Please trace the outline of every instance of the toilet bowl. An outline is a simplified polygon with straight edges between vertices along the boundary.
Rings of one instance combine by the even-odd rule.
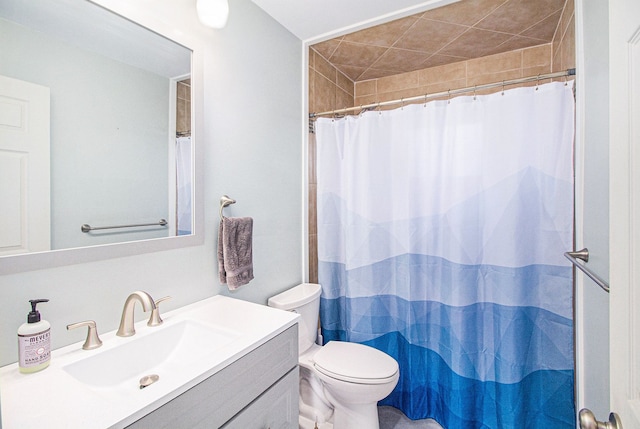
[[[325,346],[315,345],[321,288],[318,284],[304,283],[268,299],[268,306],[298,313],[302,316],[299,323],[300,404],[300,427],[344,429],[356,428],[379,429],[377,402],[387,396],[396,386],[399,376],[398,364],[392,357],[374,348],[361,344],[337,341],[330,341]]]

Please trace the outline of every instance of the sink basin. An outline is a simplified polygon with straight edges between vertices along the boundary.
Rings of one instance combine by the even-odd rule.
[[[2,428],[40,429],[44,420],[47,427],[73,429],[100,428],[123,429],[203,382],[296,324],[300,315],[241,300],[217,295],[162,314],[164,323],[156,327],[148,327],[144,319],[135,324],[136,334],[130,337],[118,337],[115,330],[101,334],[102,347],[88,351],[82,349],[82,341],[52,351],[51,363],[46,370],[27,375],[20,373],[17,362],[0,368],[0,396],[2,407]]]
[[[162,381],[162,376],[173,372],[211,355],[240,336],[239,333],[202,324],[189,320],[184,320],[169,326],[162,326],[145,335],[138,334],[130,338],[122,339],[122,344],[65,366],[62,369],[77,380],[95,388],[111,388],[124,384],[129,387],[137,387],[141,377],[153,374],[158,375]]]

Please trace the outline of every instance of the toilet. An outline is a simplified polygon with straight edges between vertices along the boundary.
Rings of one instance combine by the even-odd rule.
[[[268,306],[301,314],[299,329],[300,403],[300,429],[353,429],[358,428],[379,429],[377,402],[390,394],[397,384],[399,376],[399,368],[397,362],[390,356],[374,348],[361,344],[337,341],[331,341],[322,347],[316,343],[321,288],[318,284],[304,283],[268,299]]]

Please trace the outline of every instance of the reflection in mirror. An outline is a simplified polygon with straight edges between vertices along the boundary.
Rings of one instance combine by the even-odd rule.
[[[192,197],[193,151],[191,139],[191,51],[184,47],[86,0],[1,0],[0,5],[0,150],[0,256],[65,249],[192,234]],[[99,229],[81,232],[83,223],[98,228],[124,225],[155,224],[151,226]],[[163,218],[167,226],[158,224]]]

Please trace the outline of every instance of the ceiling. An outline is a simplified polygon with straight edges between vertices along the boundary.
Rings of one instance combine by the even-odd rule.
[[[459,0],[324,0],[320,1],[302,0],[254,0],[252,1],[301,40],[310,41],[331,37],[335,37],[338,33],[343,34],[401,17],[424,11],[435,7],[454,2]]]
[[[56,38],[71,46],[94,52],[111,59],[170,78],[189,74],[191,65],[191,51],[184,47],[139,25],[89,1],[65,0],[30,0],[26,2],[22,0],[0,0],[0,18],[22,25]]]
[[[353,81],[359,81],[392,75],[548,43],[552,41],[566,0],[463,0],[458,2],[321,42],[311,46]]]

